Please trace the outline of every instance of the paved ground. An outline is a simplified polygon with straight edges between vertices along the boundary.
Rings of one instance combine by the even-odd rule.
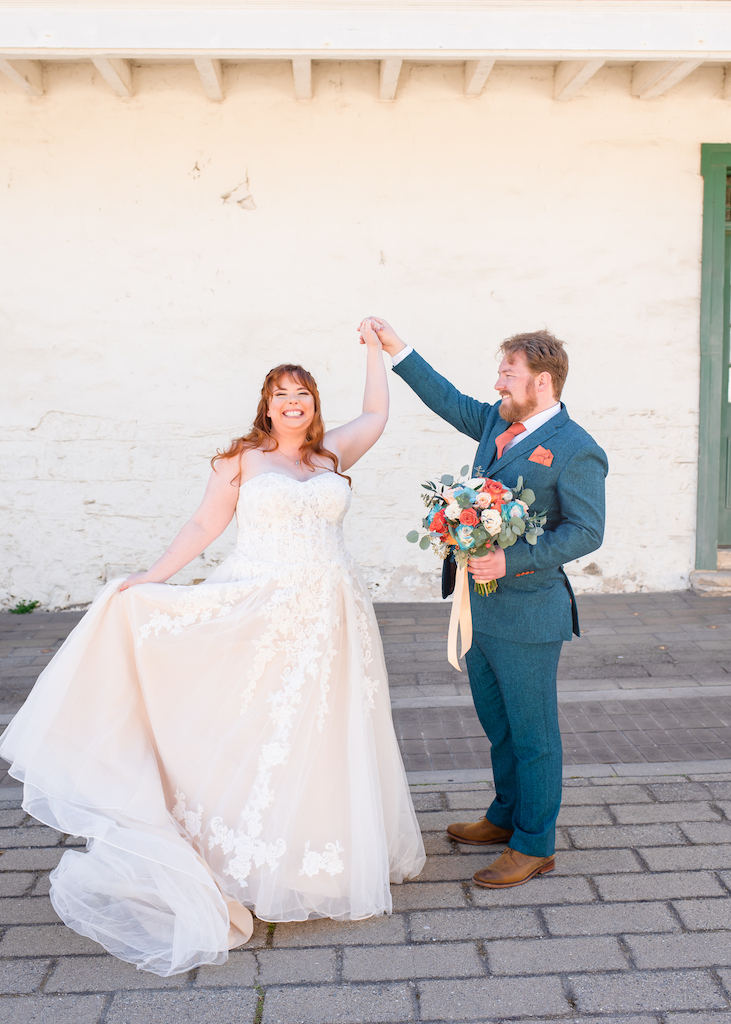
[[[18,808],[0,811],[5,853],[0,859],[0,992],[1,1024],[155,1024],[308,1024],[527,1020],[662,1024],[721,1024],[731,1019],[731,774],[703,774],[680,777],[567,780],[556,872],[504,893],[472,886],[470,876],[493,856],[451,843],[442,830],[449,821],[477,817],[491,795],[488,785],[475,783],[414,787],[429,857],[420,879],[394,888],[394,915],[348,925],[327,921],[271,926],[258,923],[253,942],[222,967],[202,968],[166,981],[128,967],[58,923],[47,896],[47,874],[72,840],[32,823]]]
[[[567,763],[556,872],[515,889],[497,893],[472,886],[471,875],[494,856],[452,843],[443,832],[449,821],[477,820],[491,799],[486,742],[473,722],[466,679],[447,665],[444,653],[447,609],[441,605],[382,605],[378,609],[391,677],[394,708],[429,857],[420,879],[394,888],[394,915],[347,925],[326,921],[274,926],[258,923],[253,942],[222,966],[163,980],[121,964],[58,923],[47,897],[47,874],[74,840],[37,825],[20,809],[13,779],[0,786],[0,968],[0,1024],[348,1024],[491,1022],[534,1019],[592,1024],[731,1024],[731,762],[718,759],[731,757],[731,600],[676,594],[583,598],[580,606],[587,635],[563,648],[560,695]],[[0,709],[7,719],[78,616],[35,614],[25,617],[2,615]]]

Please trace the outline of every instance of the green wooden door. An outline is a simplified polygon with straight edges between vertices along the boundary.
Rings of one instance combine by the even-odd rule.
[[[723,363],[721,427],[718,541],[718,546],[731,546],[731,403],[729,365],[730,359],[729,330],[731,318],[731,223],[730,218],[731,211],[727,205],[724,268],[724,276]]]

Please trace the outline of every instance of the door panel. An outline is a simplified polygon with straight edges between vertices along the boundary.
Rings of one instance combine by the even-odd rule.
[[[731,397],[729,393],[730,381],[729,371],[730,351],[729,341],[731,314],[731,234],[728,230],[728,221],[725,243],[724,281],[724,320],[722,400],[720,464],[719,516],[718,545],[723,546],[731,546]]]

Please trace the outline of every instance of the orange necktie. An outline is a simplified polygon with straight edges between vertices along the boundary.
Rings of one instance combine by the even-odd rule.
[[[523,423],[517,422],[511,424],[508,429],[498,436],[495,440],[498,460],[500,459],[506,446],[512,439],[526,430]]]

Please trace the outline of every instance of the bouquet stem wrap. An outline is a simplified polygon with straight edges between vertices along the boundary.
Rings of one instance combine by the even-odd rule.
[[[472,645],[472,621],[468,577],[466,568],[458,567],[456,573],[454,593],[448,632],[448,660],[453,667],[461,672],[457,651],[458,632],[461,632],[462,649],[461,658],[465,655]]]

